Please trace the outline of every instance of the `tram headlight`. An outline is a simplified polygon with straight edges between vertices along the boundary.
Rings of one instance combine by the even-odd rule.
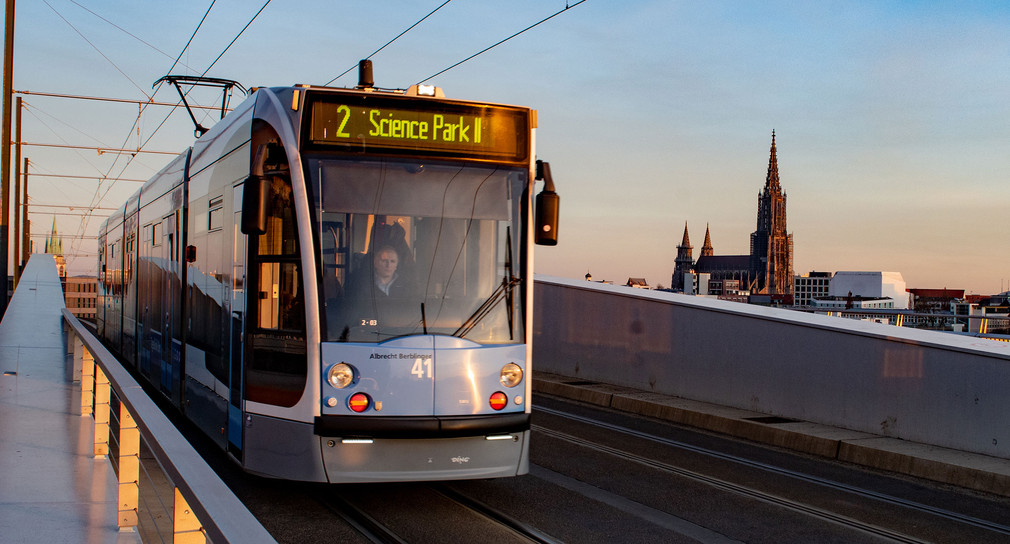
[[[355,373],[353,367],[345,363],[337,363],[330,367],[327,373],[327,381],[334,387],[340,389],[344,388],[353,383]]]
[[[519,384],[522,380],[523,376],[523,372],[521,367],[514,363],[508,363],[501,368],[500,375],[500,382],[503,386],[511,388]]]

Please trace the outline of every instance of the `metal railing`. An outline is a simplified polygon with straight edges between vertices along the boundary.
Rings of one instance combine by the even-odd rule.
[[[159,467],[173,490],[167,513],[146,513],[149,519],[171,520],[171,542],[256,543],[276,542],[273,538],[206,463],[118,361],[69,310],[63,309],[65,328],[68,335],[68,347],[73,346],[75,379],[79,372],[81,387],[81,415],[94,417],[94,453],[96,457],[109,456],[118,472],[118,521],[120,529],[137,528],[147,508],[140,498],[154,496],[158,493],[142,484],[141,472],[149,465]],[[149,454],[157,464],[146,462],[142,457]],[[156,499],[148,502],[153,503],[167,501]]]

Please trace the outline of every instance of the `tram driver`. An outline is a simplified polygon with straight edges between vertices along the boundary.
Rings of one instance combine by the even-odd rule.
[[[397,270],[399,263],[399,256],[397,251],[391,246],[386,245],[374,252],[373,261],[373,297],[403,296],[405,289],[405,282],[401,279]]]
[[[340,329],[347,327],[382,328],[410,326],[414,321],[420,321],[419,312],[409,300],[413,294],[407,274],[401,266],[402,262],[399,251],[391,245],[380,245],[371,254],[360,269],[353,273],[344,291],[345,295],[343,316],[340,320]],[[347,333],[342,331],[341,336]]]

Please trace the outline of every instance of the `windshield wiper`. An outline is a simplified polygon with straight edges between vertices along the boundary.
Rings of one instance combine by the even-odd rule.
[[[510,228],[506,226],[506,246],[505,275],[499,285],[495,290],[452,335],[462,338],[467,334],[483,319],[489,314],[500,301],[506,300],[508,325],[510,340],[514,340],[513,325],[513,288],[520,283],[522,278],[513,276]]]

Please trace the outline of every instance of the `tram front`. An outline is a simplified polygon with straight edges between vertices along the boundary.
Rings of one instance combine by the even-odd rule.
[[[315,424],[330,482],[475,478],[513,476],[528,472],[530,388],[528,302],[532,292],[530,216],[533,185],[533,112],[528,109],[425,98],[322,91],[305,96],[311,121],[303,129],[303,159],[315,218],[321,343],[321,408]]]

